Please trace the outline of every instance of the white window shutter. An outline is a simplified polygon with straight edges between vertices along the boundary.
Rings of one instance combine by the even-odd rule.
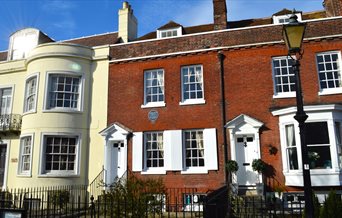
[[[133,172],[142,171],[143,159],[143,133],[141,132],[135,132],[133,133],[132,152],[132,170]]]
[[[168,130],[164,131],[164,154],[165,166],[166,170],[173,171],[181,171],[183,168],[183,158],[182,137],[182,131],[180,130]]]
[[[216,129],[214,128],[210,128],[208,129],[204,129],[203,134],[204,145],[205,159],[205,166],[207,170],[218,170],[217,155],[217,144]]]

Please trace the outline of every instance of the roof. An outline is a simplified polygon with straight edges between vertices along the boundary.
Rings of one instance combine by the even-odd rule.
[[[174,28],[181,27],[183,26],[173,21],[169,21],[168,23],[158,28],[158,30],[169,29]]]
[[[228,28],[232,29],[237,28],[239,28],[255,26],[271,24],[273,23],[273,21],[272,17],[265,17],[267,18],[250,19],[235,21],[228,21]],[[214,29],[214,24],[206,24],[204,25],[193,26],[187,27],[183,27],[183,35],[197,33],[213,31]],[[325,11],[317,11],[315,12],[303,13],[302,15],[302,19],[305,20],[323,18],[327,17]],[[157,38],[156,35],[156,31],[153,31],[137,39],[137,41],[142,40],[153,39]],[[158,30],[163,29],[181,26],[181,25],[172,21],[170,21],[170,22],[159,28],[158,29]],[[288,14],[292,14],[292,11],[287,9],[282,9],[282,10],[272,15],[276,16]],[[179,26],[174,26],[177,25]]]
[[[73,39],[65,40],[62,42],[77,44],[91,47],[104,45],[115,44],[119,42],[120,40],[118,37],[118,33],[116,32],[110,32],[112,33],[108,33],[97,35],[89,36]]]

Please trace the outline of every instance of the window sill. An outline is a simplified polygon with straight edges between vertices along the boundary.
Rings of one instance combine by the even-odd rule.
[[[273,97],[275,99],[288,98],[292,98],[296,97],[296,93],[294,92],[290,92],[288,93],[284,93],[274,94]]]
[[[42,174],[38,175],[38,178],[79,178],[80,176],[81,175],[71,174],[64,174],[60,173],[62,174],[52,173],[45,173],[47,174]]]
[[[28,112],[23,112],[23,116],[32,114],[36,114],[37,113],[36,108],[35,110],[27,111]]]
[[[342,92],[342,88],[330,88],[332,89],[328,89],[320,90],[322,91],[318,92],[318,95],[322,96],[323,95],[339,94],[341,94]]]
[[[73,113],[78,114],[76,113],[80,114],[84,112],[79,110],[64,109],[60,108],[61,109],[45,109],[41,112],[46,113]]]
[[[181,174],[208,174],[208,170],[206,168],[200,167],[197,168],[193,167],[194,168],[189,168],[182,171],[181,170]]]
[[[179,101],[179,105],[195,105],[200,104],[204,104],[207,102],[203,99],[190,99],[192,100],[188,100],[180,102]]]
[[[31,178],[32,176],[32,174],[30,173],[21,173],[17,174],[17,177],[27,178]]]
[[[160,107],[164,107],[166,106],[165,102],[152,102],[154,103],[149,103],[142,105],[141,104],[141,108],[149,108]]]
[[[313,186],[317,187],[324,186],[340,186],[342,185],[342,181],[340,181],[340,177],[342,176],[342,171],[329,168],[330,169],[314,169],[310,170],[310,174],[312,185]],[[284,173],[285,177],[286,185],[289,186],[296,186],[303,187],[303,174],[302,170],[297,170],[299,171],[293,171]]]
[[[144,170],[140,173],[143,175],[148,175],[161,174],[165,175],[166,174],[166,170],[163,168],[151,168]]]

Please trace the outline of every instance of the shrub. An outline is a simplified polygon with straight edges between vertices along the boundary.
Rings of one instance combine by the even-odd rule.
[[[70,192],[67,190],[54,190],[49,192],[49,198],[51,203],[57,206],[62,209],[66,206],[69,201],[70,197]]]
[[[267,165],[263,160],[259,159],[254,159],[252,163],[252,168],[253,170],[258,172],[259,173],[264,173],[266,169]]]
[[[320,217],[323,218],[340,217],[342,213],[342,206],[341,197],[337,195],[335,191],[330,191],[327,198],[324,203],[323,207],[321,211]]]
[[[234,160],[228,160],[226,164],[226,168],[229,173],[233,173],[238,171],[239,167],[238,168],[238,163]]]
[[[146,215],[150,212],[161,214],[163,207],[165,203],[165,187],[163,181],[160,179],[140,179],[132,177],[124,181],[120,181],[112,184],[110,190],[106,192],[99,198],[99,202],[102,206],[101,211],[105,211],[105,207],[110,208],[111,212],[120,217],[129,214],[133,217],[138,217]]]

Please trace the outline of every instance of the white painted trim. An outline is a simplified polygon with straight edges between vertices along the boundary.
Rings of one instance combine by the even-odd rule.
[[[330,104],[328,105],[318,105],[304,106],[304,111],[308,112],[312,112],[316,111],[320,112],[327,111],[331,111],[333,110],[338,111],[342,111],[342,105],[338,104]],[[271,112],[273,116],[280,116],[288,114],[292,114],[296,113],[297,109],[297,107],[293,106],[294,107],[290,107],[273,111]]]
[[[82,134],[80,133],[66,132],[42,132],[40,136],[41,137],[40,150],[39,166],[38,177],[79,177],[80,175],[81,154],[82,147]],[[64,173],[63,171],[57,172],[46,173],[44,168],[45,164],[45,141],[47,136],[51,136],[55,137],[62,136],[73,136],[78,138],[78,139],[75,152],[76,153],[75,164],[76,165],[73,173],[71,172]]]
[[[164,102],[151,102],[144,105],[141,105],[141,108],[150,108],[161,107],[165,107],[166,105],[166,103]]]
[[[28,133],[26,134],[20,135],[19,144],[19,156],[17,172],[17,176],[21,176],[30,177],[32,176],[32,169],[33,155],[35,134],[33,133]],[[31,137],[31,141],[30,164],[30,170],[27,172],[23,172],[22,169],[22,162],[21,164],[23,148],[22,145],[22,138],[24,138],[25,137]]]
[[[340,84],[341,82],[342,71],[341,66],[342,66],[341,53],[339,50],[334,50],[330,51],[320,52],[316,53],[315,58],[317,77],[319,85],[319,90],[318,95],[323,95],[338,94],[342,93],[342,87],[334,88],[326,88],[322,89],[321,87],[319,75],[319,70],[317,58],[318,55],[331,54],[337,54],[338,56],[338,61],[339,65],[337,66],[339,70],[338,75],[340,79]]]
[[[0,85],[0,89],[12,88],[11,89],[11,97],[10,114],[13,113],[13,103],[14,99],[15,85],[13,84],[9,85]]]
[[[9,160],[10,149],[11,145],[10,147],[11,141],[9,140],[1,140],[1,144],[5,144],[6,146],[6,158],[5,162],[4,179],[3,184],[2,188],[1,186],[2,190],[6,190],[7,186],[8,174]]]
[[[204,68],[202,64],[193,64],[195,65],[191,65],[181,66],[180,70],[181,84],[181,103],[180,101],[179,105],[188,105],[201,104],[205,104],[205,91],[204,72]],[[188,99],[184,99],[184,87],[183,74],[183,70],[184,68],[188,68],[189,69],[190,67],[196,69],[194,68],[200,67],[202,75],[201,74],[202,82],[202,98],[198,98],[194,99],[192,98]]]
[[[43,104],[42,112],[55,112],[78,113],[82,113],[84,109],[85,87],[85,82],[86,84],[85,77],[85,73],[76,72],[72,71],[59,71],[55,70],[57,71],[50,71],[46,72],[45,81],[45,88]],[[79,98],[78,107],[74,109],[70,108],[54,108],[50,109],[47,107],[49,95],[50,81],[50,75],[64,75],[69,76],[80,77],[79,96]]]
[[[38,92],[39,88],[39,81],[40,75],[39,71],[28,76],[25,80],[24,95],[23,94],[24,98],[23,111],[23,115],[29,114],[32,113],[36,113],[37,111]],[[27,101],[27,84],[28,80],[32,79],[32,78],[36,77],[36,84],[35,97],[34,108],[33,110],[25,111]]]
[[[157,39],[168,38],[173,38],[182,36],[182,27],[180,26],[178,27],[165,29],[157,30],[156,33]],[[165,32],[174,31],[176,30],[177,32],[177,36],[162,37],[162,33]]]

